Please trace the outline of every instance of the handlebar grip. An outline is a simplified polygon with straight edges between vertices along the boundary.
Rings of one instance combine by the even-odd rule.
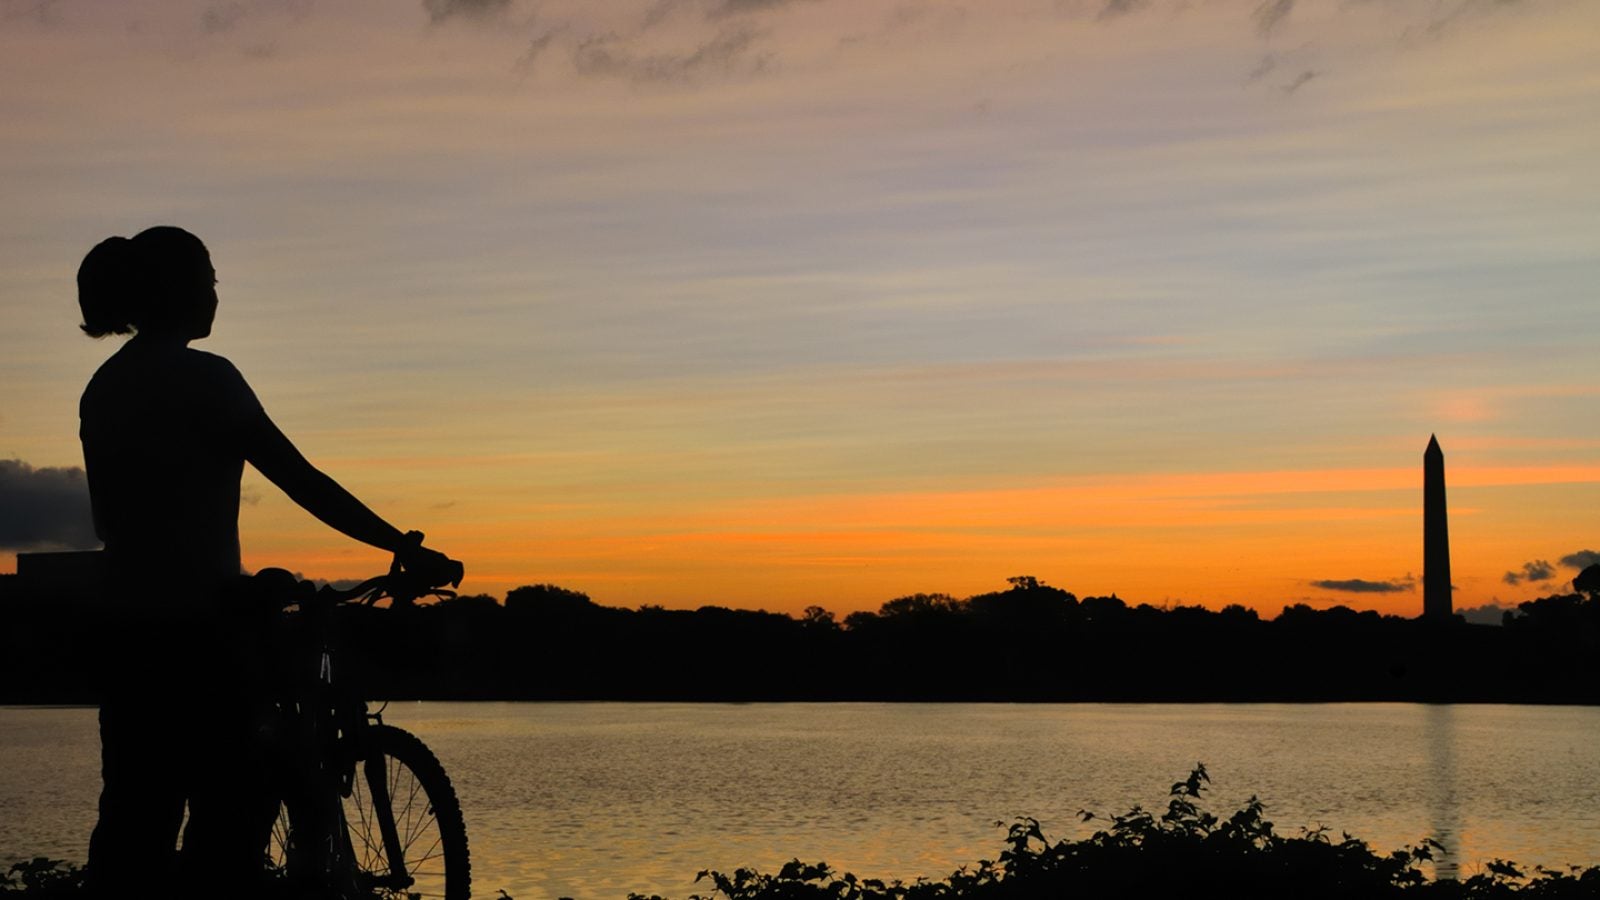
[[[416,543],[396,553],[394,565],[391,569],[391,575],[399,575],[402,567],[405,575],[414,581],[422,583],[428,588],[437,588],[447,584],[458,587],[464,576],[464,565],[460,561],[451,559],[443,554],[423,547]],[[407,536],[415,535],[420,540],[421,534],[414,531]]]
[[[423,571],[413,573],[432,587],[441,587],[448,583],[453,587],[458,587],[464,577],[464,564],[457,560],[450,559],[441,554],[436,565],[427,566]]]

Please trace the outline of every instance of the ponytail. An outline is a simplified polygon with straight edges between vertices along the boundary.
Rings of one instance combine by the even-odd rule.
[[[85,257],[77,273],[78,299],[83,319],[82,330],[91,337],[99,338],[111,334],[132,334],[135,330],[134,320],[138,318],[136,291],[132,289],[135,265],[132,241],[120,236],[114,236],[97,244]]]

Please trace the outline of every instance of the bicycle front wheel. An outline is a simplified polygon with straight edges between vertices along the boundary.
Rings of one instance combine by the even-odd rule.
[[[350,795],[343,804],[351,858],[363,893],[387,900],[468,900],[470,889],[470,865],[465,828],[459,803],[451,782],[433,753],[416,737],[394,726],[376,725],[368,729],[369,757],[358,765]]]

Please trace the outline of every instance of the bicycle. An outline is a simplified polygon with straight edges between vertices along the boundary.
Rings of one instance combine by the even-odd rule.
[[[254,578],[283,614],[274,629],[289,636],[289,649],[278,657],[288,663],[287,693],[275,699],[282,796],[267,851],[267,879],[292,895],[358,900],[468,899],[470,892],[470,861],[464,822],[454,788],[434,754],[416,736],[382,721],[383,706],[374,711],[338,681],[336,623],[340,605],[375,604],[387,597],[392,607],[409,606],[422,596],[453,597],[442,585],[461,581],[460,562],[430,576],[403,571],[397,558],[388,574],[369,579],[349,590],[319,589],[281,569],[262,570]]]

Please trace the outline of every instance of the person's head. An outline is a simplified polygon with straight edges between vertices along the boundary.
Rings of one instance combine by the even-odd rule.
[[[157,226],[141,232],[132,238],[113,237],[99,243],[85,257],[77,273],[79,303],[83,318],[82,330],[92,337],[135,333],[160,334],[188,340],[209,336],[217,305],[215,272],[205,245],[193,234],[173,226]]]

